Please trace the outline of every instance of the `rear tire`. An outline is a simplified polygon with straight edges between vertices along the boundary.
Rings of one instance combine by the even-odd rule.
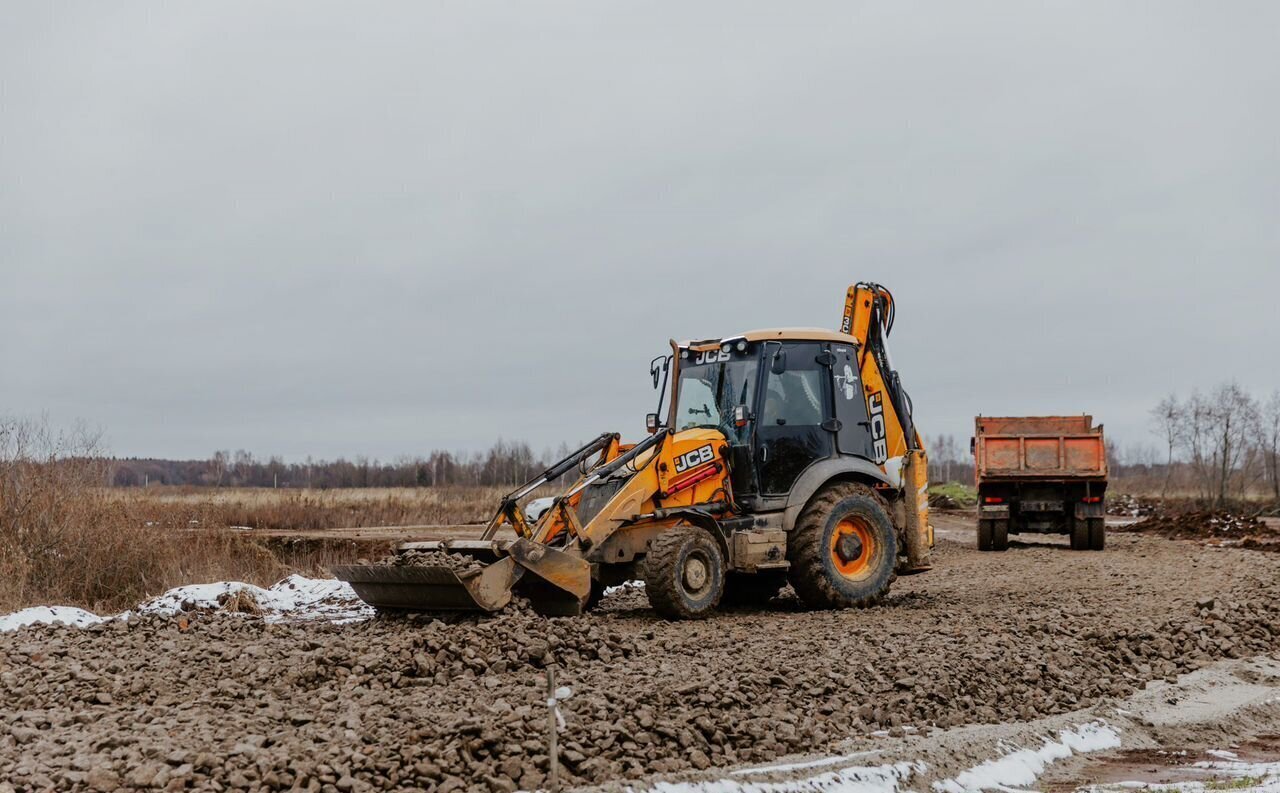
[[[724,593],[721,600],[721,606],[763,606],[778,595],[787,583],[786,572],[772,571],[754,573],[730,572],[726,578]]]
[[[1089,550],[1102,551],[1105,547],[1105,518],[1088,518]]]
[[[789,580],[802,601],[809,607],[821,609],[870,606],[885,594],[893,580],[898,551],[897,534],[882,500],[870,487],[853,483],[839,483],[823,489],[803,510],[788,540]]]
[[[1001,552],[1008,550],[1008,529],[1009,521],[1006,519],[992,521],[992,526],[991,545],[993,550]]]
[[[1073,518],[1071,522],[1071,549],[1077,551],[1089,550],[1090,545],[1090,531],[1087,519]]]
[[[977,536],[977,544],[979,551],[988,552],[993,550],[992,543],[993,525],[994,521],[990,520],[981,519],[978,521]]]
[[[652,541],[644,564],[646,591],[651,605],[660,615],[669,619],[688,619],[703,618],[713,611],[720,602],[725,586],[725,560],[719,545],[705,529],[689,526],[677,526],[660,535]]]

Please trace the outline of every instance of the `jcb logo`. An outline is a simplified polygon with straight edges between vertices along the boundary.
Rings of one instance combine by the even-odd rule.
[[[874,392],[868,398],[868,403],[875,461],[878,464],[883,464],[887,459],[886,421],[884,416],[883,397],[881,392]]]
[[[708,444],[676,457],[675,462],[675,472],[679,474],[704,464],[710,462],[715,458],[711,444]]]
[[[722,349],[716,349],[699,352],[694,361],[695,364],[699,364],[725,362],[730,360],[730,352]]]

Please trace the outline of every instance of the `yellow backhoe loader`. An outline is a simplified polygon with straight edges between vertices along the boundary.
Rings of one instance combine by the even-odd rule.
[[[927,571],[933,539],[928,520],[926,454],[911,417],[911,402],[890,362],[885,340],[893,327],[895,308],[890,292],[878,284],[860,283],[848,289],[841,329],[777,329],[671,344],[671,353],[654,359],[649,370],[660,393],[658,411],[647,416],[648,437],[630,446],[613,433],[604,433],[504,498],[480,539],[401,544],[396,550],[414,563],[342,566],[334,570],[365,602],[385,610],[500,610],[518,593],[545,615],[572,615],[594,606],[606,587],[641,579],[654,610],[669,618],[702,618],[724,603],[764,602],[790,583],[806,606],[828,608],[869,605],[885,594],[895,575]],[[522,504],[536,491],[576,470],[579,476],[535,521],[528,518]]]

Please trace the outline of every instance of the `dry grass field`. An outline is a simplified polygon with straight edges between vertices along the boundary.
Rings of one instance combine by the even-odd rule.
[[[331,529],[475,523],[487,519],[498,502],[502,489],[461,487],[422,489],[289,490],[160,487],[119,489],[101,488],[100,459],[71,457],[53,465],[7,461],[0,468],[0,613],[38,604],[73,605],[100,612],[127,608],[143,599],[182,584],[234,579],[265,586],[292,572],[327,576],[330,565],[384,552],[392,544],[387,531],[376,537],[359,535],[317,538],[315,532]]]
[[[475,487],[405,488],[363,488],[320,490],[294,489],[171,487],[158,487],[105,490],[108,500],[127,506],[133,515],[174,528],[191,525],[191,521],[218,528],[242,527],[283,531],[312,531],[325,529],[414,525],[449,525],[487,521],[501,497],[509,488]]]

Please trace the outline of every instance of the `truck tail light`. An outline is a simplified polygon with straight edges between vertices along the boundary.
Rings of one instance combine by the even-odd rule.
[[[1085,503],[1099,503],[1103,501],[1102,497],[1098,496],[1088,496],[1081,499]]]
[[[989,504],[1000,504],[1004,502],[1004,499],[1001,497],[996,497],[988,496],[983,499],[984,503]]]

